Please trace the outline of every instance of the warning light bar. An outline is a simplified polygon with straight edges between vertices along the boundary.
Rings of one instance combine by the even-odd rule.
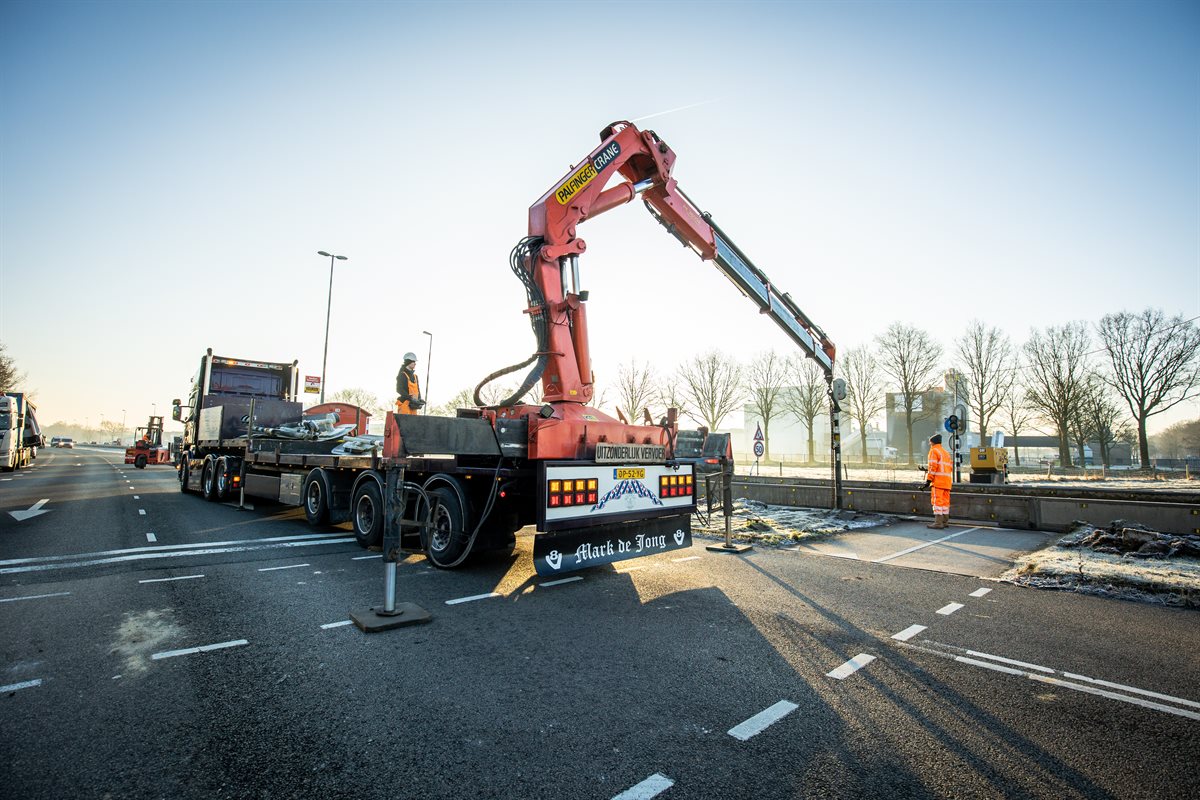
[[[598,480],[595,478],[562,480],[556,479],[547,481],[547,506],[552,508],[556,507],[577,506],[596,503],[598,499]]]
[[[694,495],[693,477],[690,473],[686,475],[660,475],[659,498],[690,496]]]

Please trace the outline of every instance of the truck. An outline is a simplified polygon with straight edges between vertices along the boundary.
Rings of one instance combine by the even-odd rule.
[[[36,457],[38,448],[45,446],[45,439],[42,434],[36,418],[36,407],[23,392],[7,392],[0,397],[0,468],[9,473],[29,465]]]
[[[307,521],[316,527],[349,521],[360,546],[381,546],[390,567],[405,553],[420,552],[438,568],[457,568],[479,551],[511,551],[517,530],[534,525],[534,563],[538,575],[549,575],[689,547],[697,492],[697,464],[709,465],[728,458],[728,437],[709,444],[680,429],[677,411],[671,408],[656,423],[647,412],[641,425],[617,419],[592,406],[594,390],[580,259],[587,245],[577,234],[578,224],[641,196],[653,218],[702,259],[712,262],[826,372],[835,432],[838,409],[832,374],[836,349],[826,335],[681,191],[672,175],[676,154],[656,133],[623,121],[605,127],[599,144],[529,208],[528,232],[511,251],[508,264],[525,289],[535,348],[526,360],[490,373],[474,390],[475,407],[458,409],[454,417],[389,413],[382,437],[346,437],[301,419],[296,362],[263,362],[204,355],[186,404],[174,400],[172,417],[186,424],[179,471],[181,490],[215,501],[250,495],[302,507]],[[528,367],[528,372],[514,393],[496,403],[485,403],[481,393],[490,382]],[[540,386],[540,403],[522,401]]]

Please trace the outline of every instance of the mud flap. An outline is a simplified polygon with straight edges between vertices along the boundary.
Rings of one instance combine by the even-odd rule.
[[[563,530],[535,535],[534,548],[535,568],[539,576],[551,576],[604,564],[687,548],[692,544],[690,515],[678,515],[629,522]]]

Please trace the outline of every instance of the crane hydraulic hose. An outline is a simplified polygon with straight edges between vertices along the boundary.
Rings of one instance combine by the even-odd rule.
[[[526,395],[541,378],[548,360],[549,332],[545,296],[533,277],[532,271],[537,263],[544,240],[540,237],[525,237],[519,241],[510,254],[510,267],[525,287],[530,311],[530,322],[538,345],[534,354],[524,361],[498,370],[488,375],[474,389],[474,401],[478,407],[499,407],[511,405]],[[521,369],[535,361],[537,362],[515,393],[493,405],[484,402],[481,396],[482,389],[497,378]]]

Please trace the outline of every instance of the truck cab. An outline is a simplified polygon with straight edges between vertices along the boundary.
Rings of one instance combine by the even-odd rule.
[[[255,401],[255,421],[274,425],[299,419],[301,404],[296,401],[299,375],[297,362],[287,363],[255,361],[214,355],[210,347],[203,357],[193,378],[186,404],[175,398],[172,404],[172,418],[185,426],[183,446],[185,450],[196,445],[200,441],[218,441],[243,437],[246,433],[251,400]]]

